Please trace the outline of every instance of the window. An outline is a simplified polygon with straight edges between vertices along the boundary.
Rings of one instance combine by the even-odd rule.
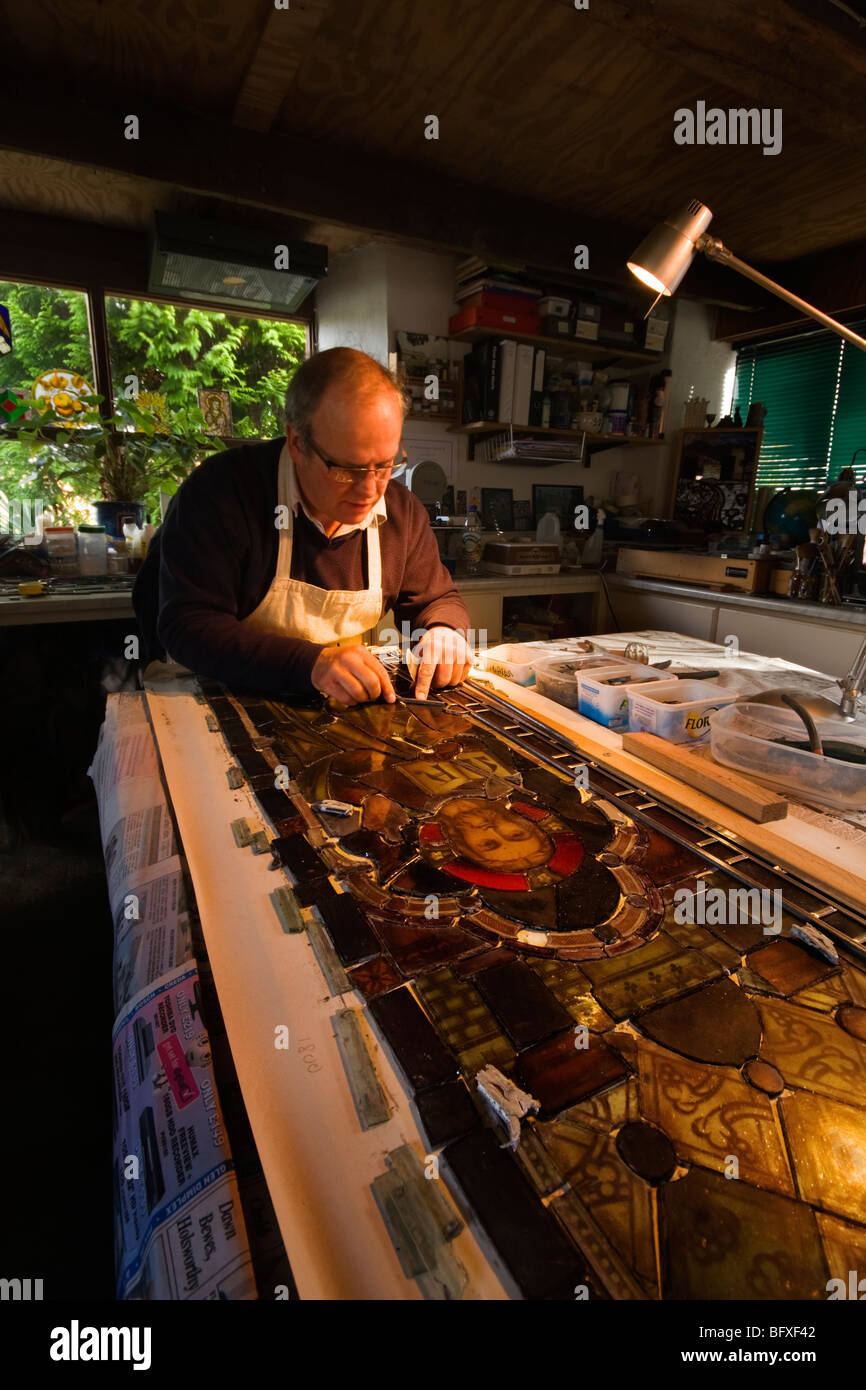
[[[91,392],[96,390],[89,334],[87,296],[78,291],[4,281],[0,283],[0,301],[9,311],[12,339],[12,351],[0,357],[0,398],[19,393],[32,397],[37,380],[42,379],[36,395],[51,389],[51,372],[61,381],[67,376],[83,378]],[[75,481],[62,476],[56,452],[49,447],[35,455],[28,446],[12,438],[0,440],[0,528],[21,529],[10,522],[13,515],[33,518],[43,506],[48,521],[90,520],[88,495],[81,496]]]
[[[130,432],[136,494],[115,500],[142,501],[153,519],[159,520],[159,491],[173,493],[194,465],[225,440],[272,438],[282,433],[284,393],[296,367],[307,355],[307,330],[304,322],[262,318],[112,294],[104,296],[109,358],[92,354],[87,295],[80,291],[0,281],[0,300],[10,311],[13,351],[0,356],[0,398],[16,391],[31,397],[37,378],[53,373],[35,394],[58,389],[76,376],[79,391],[109,400],[120,413],[119,428]],[[0,530],[6,529],[9,517],[43,515],[46,524],[75,524],[92,521],[91,502],[115,497],[104,466],[98,430],[52,429],[38,440],[4,421],[0,426]],[[158,422],[155,436],[148,420],[129,423],[133,407]],[[79,408],[68,403],[70,423],[77,418]]]
[[[225,313],[149,300],[106,296],[105,305],[114,400],[138,396],[139,402],[174,420],[199,407],[198,390],[228,393],[230,401],[206,399],[207,431],[228,437],[268,439],[283,433],[283,397],[294,370],[306,354],[306,329],[301,323]]]
[[[753,400],[768,407],[757,477],[757,486],[814,488],[820,490],[844,468],[850,466],[855,450],[866,445],[866,353],[829,332],[820,331],[777,342],[741,349],[738,355],[734,399],[744,419]],[[866,470],[866,453],[855,460],[855,471]],[[863,334],[866,322],[851,324],[855,332]]]

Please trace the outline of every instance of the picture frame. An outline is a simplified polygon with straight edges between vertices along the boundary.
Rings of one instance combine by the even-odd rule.
[[[574,530],[574,522],[575,508],[584,501],[584,489],[582,485],[532,484],[532,503],[533,525],[537,527],[538,523],[546,513],[552,512],[559,517],[562,534],[572,534]]]
[[[482,487],[481,492],[481,514],[483,529],[491,531],[510,531],[514,530],[513,493],[512,488],[492,488]]]
[[[710,534],[714,532],[742,532],[750,529],[755,496],[755,485],[764,426],[681,429],[679,434],[669,510],[670,518]]]
[[[199,387],[197,390],[198,404],[205,420],[204,429],[205,434],[231,438],[233,433],[230,392],[223,390]]]

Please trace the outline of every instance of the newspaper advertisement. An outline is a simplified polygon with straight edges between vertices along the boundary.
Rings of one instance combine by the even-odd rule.
[[[257,1298],[256,1285],[235,1174],[213,1078],[209,1040],[195,1013],[198,978],[194,962],[178,966],[131,1000],[117,1018],[113,1032],[113,1088],[115,1111],[114,1179],[117,1292],[119,1298],[197,1300]]]

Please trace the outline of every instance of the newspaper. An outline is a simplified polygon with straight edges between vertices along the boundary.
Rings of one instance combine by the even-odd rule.
[[[151,985],[175,966],[193,958],[193,951],[182,864],[178,856],[147,866],[131,875],[111,904],[115,927],[114,948],[114,1005],[116,1014],[140,991]]]
[[[169,859],[177,854],[176,838],[160,776],[155,745],[142,696],[136,693],[109,696],[96,754],[89,770],[98,801],[101,835],[108,879],[109,898],[113,905],[136,871]]]
[[[201,1020],[201,985],[193,956],[191,923],[184,876],[144,698],[137,693],[111,694],[90,773],[96,792],[115,934],[113,975],[116,1018],[113,1035],[115,1253],[118,1297],[134,1299],[255,1299],[257,1289],[234,1165],[216,1092],[209,1036]]]
[[[117,1297],[143,1299],[255,1299],[256,1285],[235,1174],[213,1079],[209,1039],[191,1006],[197,998],[198,976],[195,963],[186,963],[165,974],[157,984],[134,997],[120,1014],[113,1029],[113,1077],[116,1130],[114,1160]]]

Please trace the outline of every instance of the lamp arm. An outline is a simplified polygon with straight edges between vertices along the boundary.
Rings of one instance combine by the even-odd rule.
[[[695,247],[711,259],[725,264],[760,286],[786,301],[807,316],[816,320],[862,350],[866,352],[866,340],[831,317],[789,291],[736,257],[720,240],[703,233],[695,241]]]
[[[856,718],[857,710],[857,696],[863,692],[866,677],[866,639],[854,660],[851,670],[837,682],[843,691],[840,703],[840,714],[843,719],[852,720]]]

